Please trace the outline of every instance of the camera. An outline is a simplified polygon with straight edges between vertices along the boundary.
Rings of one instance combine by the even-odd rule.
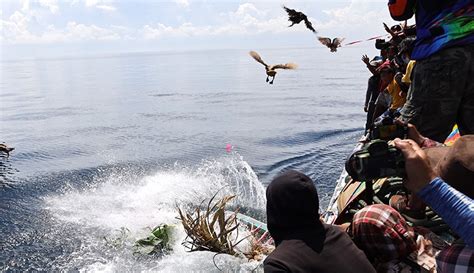
[[[365,181],[385,177],[406,177],[404,157],[400,150],[383,140],[377,139],[378,140],[373,140],[366,144],[359,150],[355,151],[346,162],[345,168],[348,173],[354,180],[361,181]]]
[[[378,139],[385,140],[392,140],[396,138],[405,139],[408,133],[408,126],[398,124],[394,122],[394,116],[389,115],[384,117],[380,120],[375,122],[374,123],[369,133],[369,139],[372,140]]]

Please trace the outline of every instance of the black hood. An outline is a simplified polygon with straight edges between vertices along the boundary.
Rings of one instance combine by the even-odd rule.
[[[267,222],[269,231],[277,246],[283,239],[292,239],[302,237],[306,238],[311,235],[323,230],[323,226],[319,218],[319,201],[317,191],[312,180],[308,176],[296,171],[288,171],[273,179],[267,188],[266,192],[267,204]]]

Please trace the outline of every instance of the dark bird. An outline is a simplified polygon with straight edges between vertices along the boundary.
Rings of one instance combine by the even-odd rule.
[[[341,44],[344,40],[344,38],[334,38],[331,42],[331,39],[330,38],[322,37],[318,37],[318,39],[321,43],[329,48],[330,48],[331,52],[336,52],[338,47],[341,47]]]
[[[305,14],[292,9],[288,8],[285,6],[283,6],[283,7],[288,14],[289,18],[288,20],[293,23],[288,27],[291,27],[296,24],[298,24],[302,21],[304,21],[307,28],[313,32],[314,33],[316,33],[316,31],[313,27],[311,22],[310,22]]]
[[[9,157],[9,153],[15,149],[16,148],[10,147],[8,147],[8,146],[4,144],[0,144],[0,152],[7,154],[7,157]]]
[[[264,62],[258,53],[254,51],[250,51],[249,53],[251,57],[252,57],[258,62],[265,66],[266,73],[267,77],[265,81],[270,83],[268,84],[273,84],[275,78],[276,72],[277,74],[276,69],[296,69],[297,65],[293,63],[280,64],[274,65],[269,65]],[[272,77],[272,80],[269,82],[269,77]]]

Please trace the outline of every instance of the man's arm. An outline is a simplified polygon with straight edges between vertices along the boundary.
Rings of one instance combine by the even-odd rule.
[[[384,28],[392,37],[396,37],[398,35],[390,29],[386,24],[387,23],[383,23]]]
[[[408,85],[402,81],[403,76],[405,75],[400,72],[397,72],[394,78],[397,83],[402,91],[406,93],[408,92],[409,86],[410,85]]]
[[[367,55],[363,55],[361,60],[365,63],[369,71],[374,75],[378,74],[377,73],[376,68],[374,66],[370,65],[370,61],[368,56]]]
[[[474,247],[474,201],[451,187],[438,177],[437,178],[424,151],[420,148],[416,142],[410,139],[401,140],[397,138],[394,142],[395,146],[402,151],[405,159],[405,169],[408,177],[404,180],[404,184],[409,190],[418,195],[440,215],[443,219],[470,247]]]
[[[447,184],[441,178],[437,177],[417,193],[440,217],[462,238],[469,247],[474,247],[474,201]]]

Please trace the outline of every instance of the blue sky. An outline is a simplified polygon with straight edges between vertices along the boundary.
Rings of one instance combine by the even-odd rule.
[[[265,48],[321,46],[316,43],[315,36],[301,25],[289,29],[286,15],[281,7],[284,4],[292,8],[303,11],[309,16],[319,35],[331,37],[345,37],[347,41],[367,38],[384,33],[382,22],[395,23],[389,18],[386,1],[362,0],[305,1],[289,0],[282,1],[180,0],[141,0],[137,1],[127,0],[2,0],[0,28],[1,54],[2,59],[38,58],[96,54],[110,54],[128,52],[217,49],[222,48]]]

